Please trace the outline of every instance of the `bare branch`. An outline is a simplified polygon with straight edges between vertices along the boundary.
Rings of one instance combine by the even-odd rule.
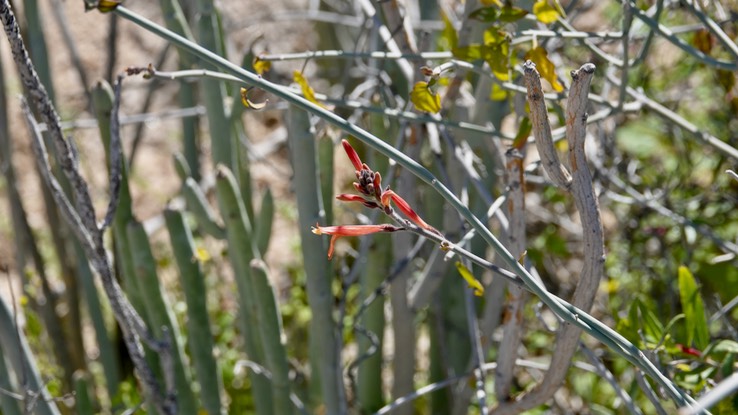
[[[566,115],[567,136],[569,144],[569,159],[572,173],[571,192],[581,220],[583,232],[583,248],[584,262],[578,283],[571,304],[588,311],[592,306],[600,279],[604,269],[604,240],[599,208],[584,150],[584,143],[586,135],[586,115],[588,89],[596,67],[592,64],[586,64],[571,73],[573,81],[570,89]],[[518,413],[536,407],[549,399],[564,379],[578,345],[581,328],[563,322],[556,336],[556,343],[549,368],[543,380],[529,392],[525,393],[509,404],[501,403],[494,413],[507,414]],[[537,78],[535,66],[526,62],[526,78]],[[529,96],[535,96],[535,82],[529,84]],[[530,104],[532,114],[534,105]]]
[[[524,65],[524,75],[526,82],[528,93],[528,99],[530,110],[530,115],[537,149],[541,158],[542,166],[555,185],[564,189],[569,189],[572,183],[572,179],[570,174],[560,161],[554,146],[546,106],[543,98],[543,94],[539,75],[533,62],[527,61]]]
[[[100,227],[100,232],[104,232],[105,228],[109,226],[113,221],[118,204],[122,179],[122,149],[120,137],[120,120],[119,115],[121,96],[121,86],[124,75],[120,74],[117,79],[114,89],[114,98],[113,107],[111,111],[110,130],[110,163],[109,184],[110,198],[105,217]]]

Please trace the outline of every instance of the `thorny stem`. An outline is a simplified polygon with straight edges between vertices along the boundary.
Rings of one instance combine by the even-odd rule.
[[[581,328],[634,365],[642,369],[665,389],[671,398],[680,406],[693,402],[692,398],[680,390],[654,366],[639,349],[621,335],[585,312],[554,296],[525,269],[507,250],[483,223],[445,186],[436,179],[430,172],[415,161],[377,137],[331,112],[291,92],[282,86],[263,79],[216,54],[134,13],[123,6],[118,6],[114,12],[166,40],[214,64],[248,84],[257,87],[286,100],[352,135],[383,155],[390,158],[428,184],[436,191],[474,227],[482,238],[499,254],[502,259],[524,282],[527,287],[559,316],[567,322]]]

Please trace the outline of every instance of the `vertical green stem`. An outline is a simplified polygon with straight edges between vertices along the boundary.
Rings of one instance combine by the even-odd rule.
[[[221,400],[223,393],[223,384],[220,370],[213,354],[214,347],[206,300],[207,294],[202,271],[199,262],[195,260],[195,245],[191,231],[181,212],[173,210],[167,210],[164,214],[172,246],[179,271],[181,284],[183,288],[187,304],[188,330],[189,345],[196,375],[200,385],[200,396],[205,410],[212,415],[225,413]]]
[[[331,268],[327,258],[326,239],[316,240],[310,229],[317,223],[324,223],[325,218],[318,176],[320,169],[327,166],[318,166],[315,138],[311,127],[308,113],[303,110],[291,107],[288,113],[289,147],[293,167],[298,210],[301,244],[307,281],[308,297],[312,313],[310,336],[310,349],[311,365],[319,378],[325,414],[330,415],[347,413],[345,395],[341,373],[340,345],[333,312],[334,297],[331,292]]]

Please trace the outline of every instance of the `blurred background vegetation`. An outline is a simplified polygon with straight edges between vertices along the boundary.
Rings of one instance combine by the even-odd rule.
[[[507,233],[507,206],[488,212],[493,202],[507,195],[505,152],[530,134],[521,65],[527,57],[553,66],[554,72],[542,75],[555,138],[563,138],[565,100],[570,71],[587,62],[595,63],[587,146],[605,230],[606,270],[591,314],[636,344],[667,377],[696,399],[735,372],[738,341],[737,199],[738,177],[726,172],[738,162],[738,1],[407,1],[330,0],[318,1],[187,1],[129,2],[124,6],[251,71],[303,95],[310,86],[328,109],[388,142],[428,168],[498,234]],[[336,202],[335,194],[354,192],[352,167],[339,142],[348,137],[364,161],[450,241],[458,242],[470,230],[440,196],[393,162],[317,118],[255,88],[247,93],[252,103],[268,101],[262,110],[242,106],[240,84],[204,77],[129,76],[122,83],[120,136],[124,157],[120,204],[104,243],[127,298],[157,339],[170,333],[179,410],[184,413],[480,413],[531,388],[545,373],[552,349],[557,319],[534,295],[520,299],[522,338],[512,355],[499,356],[509,298],[504,280],[477,266],[467,266],[487,290],[476,298],[438,246],[410,232],[339,239],[333,259],[327,260],[328,238],[310,234],[310,225],[385,223],[377,211]],[[6,41],[0,42],[0,276],[0,413],[151,413],[98,276],[39,175],[18,95],[25,93]],[[190,55],[115,13],[85,12],[82,1],[11,1],[31,58],[58,111],[101,221],[109,198],[108,183],[112,86],[125,67],[155,66],[156,70],[219,69],[200,57]],[[569,194],[551,185],[531,143],[523,147],[526,261],[551,292],[567,300],[573,293],[582,264],[581,224]],[[616,353],[585,335],[565,383],[547,402],[530,413],[675,413],[676,407],[652,381]],[[413,109],[410,92],[416,82],[427,80],[421,69],[461,60],[437,79],[442,108],[436,115]],[[494,369],[498,359],[517,359],[508,397],[496,397]],[[478,236],[458,243],[488,261],[499,260]],[[714,409],[715,413],[737,413],[736,395],[728,395]],[[486,400],[474,396],[477,366],[489,371],[481,384]],[[147,362],[164,383],[158,354],[146,347]],[[51,167],[67,193],[72,193],[56,162]],[[404,54],[388,58],[367,55],[378,51]],[[567,146],[563,139],[556,144],[564,160]]]

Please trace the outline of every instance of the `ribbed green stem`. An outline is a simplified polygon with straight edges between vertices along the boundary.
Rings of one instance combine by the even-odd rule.
[[[251,221],[246,214],[246,210],[235,178],[230,170],[222,164],[217,166],[216,190],[222,216],[224,220],[230,255],[229,256],[234,272],[239,294],[239,320],[246,350],[249,359],[261,365],[265,363],[265,354],[262,344],[257,337],[263,328],[259,323],[257,315],[258,307],[250,264],[252,260],[260,257],[253,240]],[[252,384],[252,391],[257,413],[265,415],[274,413],[272,391],[269,380],[262,375],[250,371],[250,377]]]
[[[309,229],[317,223],[325,223],[323,206],[318,175],[323,166],[318,166],[315,138],[310,125],[309,114],[302,110],[291,107],[288,113],[289,147],[293,167],[298,211],[301,245],[307,282],[308,299],[312,313],[310,336],[310,359],[314,377],[318,374],[321,390],[322,402],[325,406],[325,413],[330,415],[347,413],[341,374],[341,365],[339,341],[333,310],[334,299],[331,290],[332,271],[327,258],[326,239],[322,238],[318,242]]]
[[[263,254],[267,251],[272,233],[272,229],[274,214],[274,200],[270,189],[268,187],[262,197],[261,206],[259,212],[258,219],[255,224],[256,241],[259,252]]]
[[[107,300],[106,296],[101,296],[94,282],[94,278],[91,270],[86,262],[80,263],[80,273],[76,276],[80,280],[85,301],[87,305],[89,316],[95,331],[95,336],[99,353],[99,360],[102,365],[105,379],[108,396],[111,397],[115,396],[118,392],[119,383],[121,378],[117,351],[114,344],[111,339],[105,323],[104,312],[101,302]],[[82,258],[83,253],[79,252],[78,257]]]
[[[28,391],[38,395],[34,414],[41,415],[59,415],[60,413],[53,398],[47,390],[32,352],[29,347],[25,334],[17,328],[10,307],[0,295],[0,346],[8,362],[12,365],[16,379],[22,379],[26,383],[24,387]],[[24,391],[16,390],[15,392],[23,395]]]
[[[226,413],[221,401],[223,394],[223,384],[220,370],[213,354],[214,345],[207,307],[207,294],[202,271],[198,261],[193,260],[196,256],[196,249],[191,231],[181,212],[173,210],[167,210],[164,214],[172,246],[187,304],[187,321],[189,346],[195,368],[196,377],[200,385],[200,396],[204,409],[211,415]]]
[[[88,375],[85,372],[79,371],[75,373],[73,378],[75,395],[75,413],[81,415],[92,415],[98,412],[94,410],[90,394],[90,383]]]
[[[8,415],[23,415],[19,406],[19,402],[16,398],[5,393],[0,393],[0,413]],[[6,360],[1,341],[0,344],[0,387],[6,391],[14,391],[17,389],[10,383],[11,373],[6,364]]]
[[[334,147],[332,139],[329,135],[325,134],[318,138],[317,152],[318,150],[318,162],[320,167],[319,178],[321,193],[323,200],[323,207],[325,211],[325,217],[326,223],[333,223],[333,206],[335,199],[335,195],[333,190],[334,170],[333,166],[334,160]]]
[[[205,79],[200,82],[200,92],[206,108],[212,151],[212,159],[214,164],[223,164],[233,168],[234,164],[234,155],[232,145],[230,120],[225,108],[225,100],[227,96],[223,82],[209,79]],[[218,13],[212,0],[197,0],[198,9],[197,36],[200,45],[206,49],[220,56],[225,56],[222,47],[222,34],[220,29]],[[213,69],[212,63],[205,61],[204,68]]]
[[[171,342],[170,347],[174,365],[174,377],[177,393],[178,411],[183,414],[197,414],[198,405],[191,388],[191,375],[188,370],[189,363],[184,353],[181,339],[182,335],[168,300],[164,294],[156,272],[156,262],[153,256],[148,238],[142,224],[132,220],[127,227],[127,234],[135,267],[135,277],[138,282],[147,312],[150,319],[149,326],[157,339],[165,338],[164,330],[167,330]]]
[[[253,259],[251,263],[253,289],[257,303],[257,318],[261,328],[259,335],[264,349],[266,366],[271,371],[274,406],[274,413],[288,415],[294,413],[294,408],[290,398],[289,366],[284,339],[281,316],[278,309],[275,293],[266,263],[259,259]]]
[[[198,143],[198,135],[199,127],[198,118],[194,117],[183,117],[182,122],[183,146],[184,156],[190,168],[190,174],[198,183],[200,179],[200,167]],[[194,40],[181,6],[177,0],[160,0],[159,4],[167,27],[173,31],[189,39]],[[185,82],[181,82],[178,93],[178,101],[180,108],[190,108],[196,105],[196,88],[193,83]],[[180,69],[192,69],[195,59],[191,54],[184,53],[181,49],[178,49],[179,55],[179,63]]]
[[[358,368],[357,392],[361,413],[374,413],[384,405],[382,377],[383,361],[382,355],[385,324],[384,308],[385,304],[384,296],[378,296],[361,316],[360,323],[366,331],[376,336],[377,343],[373,355],[361,363]],[[390,263],[392,256],[392,246],[391,239],[386,235],[378,235],[372,243],[367,260],[367,266],[360,279],[360,293],[359,298],[363,301],[368,297],[388,278]],[[364,334],[358,334],[359,357],[364,356],[372,345],[370,341]]]

